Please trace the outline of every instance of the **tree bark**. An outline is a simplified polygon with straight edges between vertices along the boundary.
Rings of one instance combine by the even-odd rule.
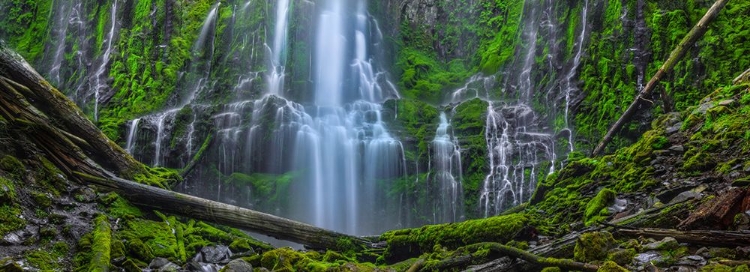
[[[745,246],[750,245],[750,233],[738,231],[705,230],[683,231],[668,229],[644,228],[642,229],[620,229],[616,230],[615,234],[631,237],[636,237],[641,236],[659,239],[667,237],[674,237],[677,241],[692,244],[719,247],[728,247]]]
[[[95,161],[104,168],[126,178],[132,178],[137,174],[145,172],[145,168],[118,145],[106,137],[85,115],[75,104],[59,91],[53,87],[41,76],[18,54],[0,44],[0,75],[12,80],[17,86],[23,86],[23,88],[14,88],[25,95],[27,101],[37,109],[41,110],[51,121],[67,134],[72,135],[86,142],[81,148]]]
[[[280,239],[299,243],[315,249],[330,249],[342,251],[353,249],[362,249],[372,247],[372,242],[360,237],[347,235],[287,219],[231,205],[146,185],[115,177],[105,178],[92,177],[83,174],[79,176],[85,179],[90,183],[118,193],[136,205],[197,219],[208,221],[256,232]],[[352,244],[358,248],[351,248]]]
[[[682,59],[692,45],[705,34],[711,21],[716,17],[729,0],[717,0],[701,19],[683,39],[671,53],[667,60],[639,93],[627,109],[608,131],[607,133],[592,152],[593,157],[601,154],[606,146],[613,138],[616,133],[629,121],[646,99],[652,92],[658,83],[667,73],[671,72],[678,61]]]

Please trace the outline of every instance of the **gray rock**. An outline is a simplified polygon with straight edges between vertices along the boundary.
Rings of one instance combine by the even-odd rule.
[[[708,263],[704,257],[697,255],[688,255],[690,256],[686,256],[679,259],[676,264],[679,265],[683,266],[700,267],[704,266]]]
[[[6,245],[20,245],[23,241],[22,236],[21,236],[15,232],[11,232],[3,237],[2,242],[1,244]]]
[[[228,263],[225,267],[223,271],[226,272],[251,272],[254,270],[253,269],[252,265],[241,259],[235,259]]]
[[[675,238],[671,237],[666,237],[659,241],[650,243],[643,246],[644,251],[645,250],[668,250],[675,249],[680,246],[679,245],[679,244]]]
[[[219,245],[217,246],[207,246],[202,248],[201,250],[192,260],[196,262],[202,263],[225,264],[229,263],[232,256],[232,252],[227,246]]]
[[[674,152],[681,153],[685,151],[685,150],[683,145],[677,145],[670,147],[669,150]]]
[[[638,254],[634,257],[634,261],[635,265],[640,267],[653,262],[655,263],[660,262],[664,259],[663,258],[661,254],[655,251],[649,251],[642,253]]]

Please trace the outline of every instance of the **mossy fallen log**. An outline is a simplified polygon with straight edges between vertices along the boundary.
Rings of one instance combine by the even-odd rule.
[[[126,178],[132,178],[145,172],[146,168],[128,154],[118,145],[105,136],[70,99],[52,86],[40,75],[19,55],[8,48],[0,41],[0,75],[11,80],[6,80],[4,90],[15,89],[29,104],[42,113],[53,123],[66,133],[85,143],[79,146],[95,161],[104,168]]]
[[[295,221],[219,202],[209,200],[142,184],[112,176],[107,178],[90,176],[83,173],[78,173],[80,177],[91,183],[108,190],[115,191],[135,205],[220,224],[256,232],[276,238],[302,244],[314,249],[330,249],[345,252],[351,250],[361,250],[372,246],[372,242],[365,239],[336,232]]]
[[[617,229],[614,234],[630,237],[637,237],[641,236],[659,239],[667,237],[675,238],[677,241],[691,244],[720,247],[728,247],[745,246],[750,245],[750,233],[738,231],[704,230],[683,231],[671,229],[644,228],[640,229]]]

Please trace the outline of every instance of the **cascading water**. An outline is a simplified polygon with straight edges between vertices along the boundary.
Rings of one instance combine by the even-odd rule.
[[[582,9],[581,18],[584,18],[581,23],[581,31],[577,38],[575,46],[576,50],[573,60],[568,72],[564,78],[564,82],[562,85],[564,88],[564,100],[565,104],[564,109],[564,126],[560,131],[560,133],[566,133],[568,137],[568,152],[574,152],[573,137],[573,132],[570,126],[570,118],[571,97],[573,93],[577,92],[577,87],[575,83],[575,79],[581,59],[586,38],[587,24],[585,20],[588,14],[588,0],[585,0]]]
[[[108,87],[106,83],[108,77],[107,73],[113,46],[113,42],[115,37],[117,22],[116,16],[117,14],[117,0],[114,0],[110,12],[110,26],[103,50],[104,50],[98,67],[92,76],[90,84],[94,95],[94,108],[93,117],[96,122],[98,119],[98,113],[101,93],[107,91]]]
[[[452,136],[449,130],[450,126],[446,115],[443,111],[440,115],[440,122],[438,126],[434,140],[432,142],[432,157],[430,167],[430,171],[433,176],[433,183],[437,192],[434,196],[436,197],[436,201],[434,209],[433,222],[438,223],[463,221],[463,196],[461,162],[461,155],[457,140]]]

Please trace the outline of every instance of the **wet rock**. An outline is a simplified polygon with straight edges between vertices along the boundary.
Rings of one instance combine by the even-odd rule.
[[[91,203],[97,200],[97,195],[96,193],[92,188],[88,187],[79,187],[75,189],[74,189],[72,193],[74,199],[79,202],[87,203]]]
[[[20,245],[23,241],[22,236],[19,235],[18,232],[11,232],[4,236],[0,244],[5,245]]]
[[[634,262],[637,267],[641,268],[640,270],[648,264],[654,263],[658,263],[663,261],[663,258],[660,253],[659,253],[655,251],[649,251],[642,253],[638,254],[633,258]]]
[[[691,190],[692,191],[686,191],[679,194],[671,200],[670,199],[669,204],[671,204],[683,202],[690,199],[700,199],[702,196],[702,194]]]
[[[251,272],[253,271],[253,267],[247,262],[241,259],[235,259],[228,263],[224,269],[224,272]]]
[[[207,246],[202,248],[201,250],[192,260],[196,262],[203,263],[226,264],[230,262],[232,254],[231,250],[226,246],[221,245],[217,246]]]
[[[669,148],[670,151],[677,153],[683,153],[685,150],[683,145],[674,145]]]
[[[707,262],[705,258],[701,256],[697,255],[690,255],[681,258],[677,261],[676,265],[683,266],[687,266],[695,268],[696,267],[700,267],[705,266]]]
[[[673,268],[673,271],[682,272],[695,272],[700,271],[696,268],[687,266],[678,266],[675,268]]]
[[[682,122],[681,122],[671,126],[667,127],[665,131],[666,135],[671,135],[679,131],[682,125]]]
[[[203,263],[192,261],[190,261],[187,266],[187,271],[196,272],[217,272],[221,270],[221,266],[217,264],[211,264]]]
[[[179,271],[180,267],[166,259],[161,257],[158,257],[153,259],[149,265],[149,268],[153,271],[165,272],[170,271]]]
[[[628,200],[623,198],[615,198],[613,205],[607,208],[610,213],[619,213],[623,211],[627,208],[628,202]]]
[[[646,250],[671,250],[675,249],[679,247],[679,244],[675,238],[671,237],[665,237],[660,241],[654,242],[644,245],[643,244],[643,249]]]

